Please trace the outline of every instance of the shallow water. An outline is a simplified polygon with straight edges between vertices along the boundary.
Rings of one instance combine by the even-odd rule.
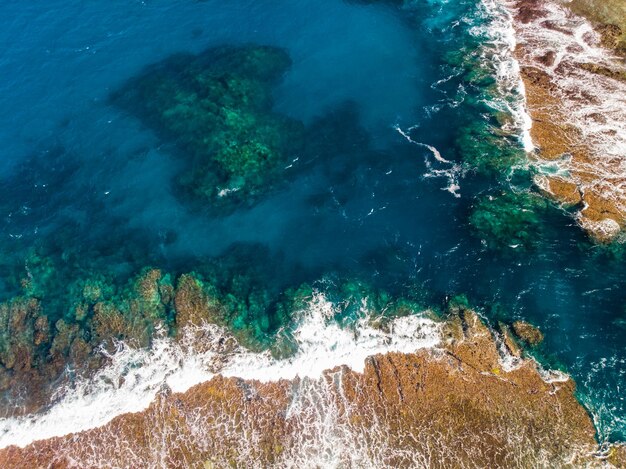
[[[411,283],[422,286],[431,302],[438,305],[453,294],[464,293],[492,320],[522,318],[539,325],[547,336],[541,355],[552,366],[563,366],[576,378],[581,396],[596,416],[603,436],[622,440],[626,431],[626,405],[619,389],[626,384],[625,270],[621,261],[597,254],[571,219],[557,212],[549,215],[538,246],[528,254],[512,248],[499,252],[489,251],[468,225],[468,214],[477,197],[497,186],[493,179],[469,173],[463,176],[454,168],[462,150],[456,146],[457,131],[475,111],[466,102],[483,90],[461,88],[441,54],[459,48],[461,16],[472,13],[473,2],[431,0],[407,13],[387,4],[365,5],[340,0],[269,2],[168,1],[88,3],[80,2],[30,2],[27,7],[12,1],[1,6],[0,104],[5,111],[0,118],[0,141],[5,155],[0,164],[5,189],[0,200],[3,264],[23,264],[30,246],[53,238],[52,251],[78,250],[81,264],[126,276],[150,264],[189,272],[206,258],[232,252],[233,246],[252,246],[241,261],[241,268],[260,265],[264,282],[276,289],[320,278],[329,273],[360,278],[394,292]],[[259,43],[286,47],[294,63],[274,93],[275,110],[311,124],[326,113],[329,131],[318,155],[306,162],[293,155],[294,168],[285,168],[287,182],[250,207],[219,215],[194,210],[182,200],[172,179],[182,164],[172,143],[108,101],[110,94],[149,65],[181,51],[194,53],[221,44]],[[0,284],[5,298],[18,294],[8,274]],[[449,192],[452,181],[461,187]]]

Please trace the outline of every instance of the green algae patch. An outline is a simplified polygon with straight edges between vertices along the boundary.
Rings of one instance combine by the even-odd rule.
[[[150,67],[111,96],[114,103],[136,115],[165,138],[176,143],[186,164],[178,182],[185,192],[193,196],[205,205],[218,206],[251,201],[265,192],[280,178],[280,174],[303,147],[304,125],[298,121],[272,111],[272,90],[292,64],[285,49],[266,46],[248,45],[239,47],[218,47],[209,49],[198,55],[180,55]]]
[[[478,120],[459,129],[456,143],[464,165],[467,169],[482,174],[495,177],[503,180],[510,178],[515,169],[524,166],[526,157],[518,143],[514,142],[510,136],[502,135],[497,132],[497,123],[483,120]]]
[[[504,192],[498,195],[490,195],[479,199],[473,208],[470,218],[470,224],[476,235],[491,249],[499,249],[508,248],[526,250],[536,247],[541,237],[543,222],[543,216],[547,213],[549,206],[548,202],[540,196],[527,192],[518,193],[512,192]]]

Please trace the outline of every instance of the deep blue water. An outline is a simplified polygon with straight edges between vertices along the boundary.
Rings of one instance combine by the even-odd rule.
[[[434,301],[463,292],[491,318],[523,318],[539,325],[546,334],[543,358],[567,369],[577,380],[581,397],[598,417],[603,435],[622,440],[626,429],[626,405],[620,389],[626,385],[625,270],[621,261],[598,255],[567,215],[551,215],[540,247],[531,253],[491,252],[472,233],[466,218],[476,197],[489,190],[493,182],[470,173],[460,179],[460,199],[444,189],[449,183],[445,177],[426,177],[430,165],[445,170],[427,148],[409,143],[394,127],[417,127],[410,135],[417,141],[435,146],[445,159],[459,159],[454,132],[462,125],[465,108],[454,101],[460,92],[454,79],[447,85],[432,85],[452,74],[441,54],[458,46],[452,41],[460,14],[471,12],[472,1],[422,2],[410,15],[388,4],[364,5],[339,0],[297,1],[91,1],[4,2],[0,8],[0,107],[0,146],[3,150],[0,243],[4,266],[21,262],[30,246],[46,238],[58,252],[71,245],[85,262],[127,275],[150,263],[190,271],[201,258],[224,255],[235,246],[253,246],[246,262],[262,262],[268,280],[283,286],[335,272],[348,276],[357,276],[391,289],[410,282],[422,285]],[[264,43],[287,48],[294,64],[274,93],[275,109],[310,124],[325,114],[331,131],[316,161],[298,162],[288,184],[254,205],[220,217],[194,211],[182,202],[170,180],[180,166],[173,146],[134,117],[110,104],[109,95],[146,66],[179,52],[197,53],[216,44]],[[14,294],[8,275],[0,279],[4,297]]]

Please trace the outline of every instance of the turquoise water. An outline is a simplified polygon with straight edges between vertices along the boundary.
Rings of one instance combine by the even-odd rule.
[[[58,271],[42,295],[46,313],[55,320],[67,315],[64,295],[70,282],[95,272],[110,275],[120,283],[149,264],[179,273],[197,269],[218,259],[226,274],[252,271],[253,280],[272,294],[328,275],[360,279],[395,294],[419,285],[421,301],[440,306],[454,294],[465,294],[490,320],[524,318],[542,327],[547,339],[539,353],[547,363],[567,369],[577,381],[581,398],[595,415],[602,436],[623,441],[626,430],[626,407],[620,389],[626,384],[625,271],[622,260],[590,244],[566,213],[548,209],[531,231],[532,244],[516,248],[490,240],[468,223],[477,201],[508,189],[513,178],[518,189],[528,186],[525,174],[503,177],[501,170],[472,170],[505,155],[517,162],[524,156],[516,135],[493,136],[498,121],[488,100],[499,98],[492,76],[479,69],[483,36],[470,33],[472,27],[488,25],[489,18],[478,18],[477,3],[468,0],[419,2],[399,9],[398,2],[290,1],[205,1],[87,2],[8,2],[1,6],[0,104],[5,111],[0,118],[0,140],[5,156],[0,163],[2,182],[0,244],[2,297],[8,299],[21,293],[19,282],[25,270],[37,281],[47,270],[34,257],[52,259]],[[195,54],[225,44],[237,46],[259,44],[284,48],[292,62],[282,79],[272,88],[274,112],[301,122],[308,135],[305,146],[290,153],[276,185],[252,200],[221,211],[207,210],[206,202],[190,201],[176,180],[185,165],[185,148],[170,134],[142,117],[139,109],[118,105],[112,97],[154,64],[165,68],[174,53]],[[437,161],[431,149],[420,144],[432,145],[447,162]],[[474,139],[462,139],[470,125]],[[451,180],[461,187],[448,192]]]

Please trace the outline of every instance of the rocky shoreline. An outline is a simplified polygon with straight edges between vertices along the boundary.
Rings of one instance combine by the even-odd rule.
[[[576,398],[574,382],[562,373],[546,371],[523,351],[543,341],[542,332],[521,320],[491,330],[469,307],[454,303],[445,320],[436,320],[435,342],[418,350],[418,333],[410,332],[407,349],[375,349],[363,368],[339,366],[309,377],[245,375],[222,373],[222,365],[243,346],[251,356],[270,347],[276,362],[293,364],[299,341],[271,342],[314,289],[308,286],[285,290],[273,302],[271,293],[246,275],[223,281],[207,267],[205,273],[170,274],[147,268],[120,287],[97,276],[70,284],[65,315],[48,320],[40,296],[51,288],[30,271],[21,284],[24,294],[0,305],[0,327],[8,345],[0,352],[0,388],[13,405],[20,398],[23,407],[10,410],[31,436],[8,441],[0,451],[0,468],[42,467],[200,467],[626,467],[626,445],[599,444],[592,417]],[[533,125],[535,184],[576,214],[579,224],[599,243],[624,239],[626,227],[626,68],[621,58],[625,36],[619,26],[594,17],[596,28],[555,0],[510,0],[519,44],[516,51]],[[223,57],[223,68],[194,72],[202,57],[178,69],[171,89],[166,79],[154,86],[152,69],[120,94],[128,107],[153,115],[142,107],[158,89],[162,97],[149,124],[167,135],[178,135],[191,157],[190,172],[178,182],[191,196],[220,204],[233,197],[250,204],[270,187],[276,173],[292,152],[291,141],[283,141],[286,128],[300,139],[304,126],[272,112],[269,87],[290,62],[282,51],[262,48],[210,49],[209,57]],[[29,415],[45,408],[55,390],[42,384],[65,378],[65,369],[89,377],[104,368],[122,341],[146,350],[163,336],[178,345],[193,334],[193,351],[215,358],[215,367],[197,380],[175,392],[157,378],[149,399],[137,407],[113,413],[92,426],[62,428],[53,416],[54,433],[36,437]],[[471,220],[481,237],[512,212],[514,216],[492,244],[530,246],[540,220],[534,214],[550,205],[542,196],[524,193],[522,197],[497,196],[479,205]],[[414,298],[394,302],[381,292],[366,332],[356,327],[346,334],[367,338],[383,330],[386,345],[395,338],[391,317],[411,317],[419,308]],[[270,58],[267,81],[246,72],[258,57]],[[205,135],[196,131],[207,122],[220,128],[206,151]],[[352,282],[340,288],[365,302],[364,287]],[[233,167],[227,165],[234,147],[243,147],[245,158]],[[54,277],[53,263],[43,262],[28,264]],[[229,101],[197,100],[196,88]],[[173,355],[178,369],[198,355]],[[108,379],[120,388],[127,376],[118,374]],[[513,160],[505,149],[497,167]],[[235,331],[231,337],[218,334],[217,326]],[[584,14],[583,0],[567,4]],[[326,364],[324,352],[308,355]],[[61,405],[64,418],[78,420]],[[127,367],[139,368],[142,364],[132,359]],[[76,433],[28,442],[71,431]],[[353,357],[358,355],[354,347],[345,347]],[[333,347],[335,335],[323,344]],[[207,371],[204,361],[194,369]],[[233,145],[223,145],[225,133]]]
[[[164,390],[145,411],[122,415],[103,427],[33,443],[23,448],[11,447],[0,450],[0,465],[5,468],[30,467],[287,467],[583,467],[622,467],[626,462],[625,447],[599,448],[592,420],[574,396],[574,382],[561,375],[548,376],[533,360],[520,358],[520,350],[506,327],[495,335],[473,311],[457,307],[442,327],[442,346],[407,354],[391,353],[368,358],[363,374],[342,366],[326,371],[319,379],[298,379],[263,382],[218,376],[181,394]]]
[[[533,121],[531,136],[538,149],[533,155],[534,165],[538,170],[534,181],[543,191],[565,206],[575,210],[578,224],[598,242],[608,242],[622,238],[626,224],[626,68],[623,58],[624,43],[617,3],[606,3],[606,11],[592,8],[591,2],[562,3],[555,0],[518,0],[506,3],[513,13],[517,44],[515,54],[520,63],[520,69],[526,92],[527,107]],[[597,12],[596,17],[587,19],[572,12],[569,7],[580,13]]]

